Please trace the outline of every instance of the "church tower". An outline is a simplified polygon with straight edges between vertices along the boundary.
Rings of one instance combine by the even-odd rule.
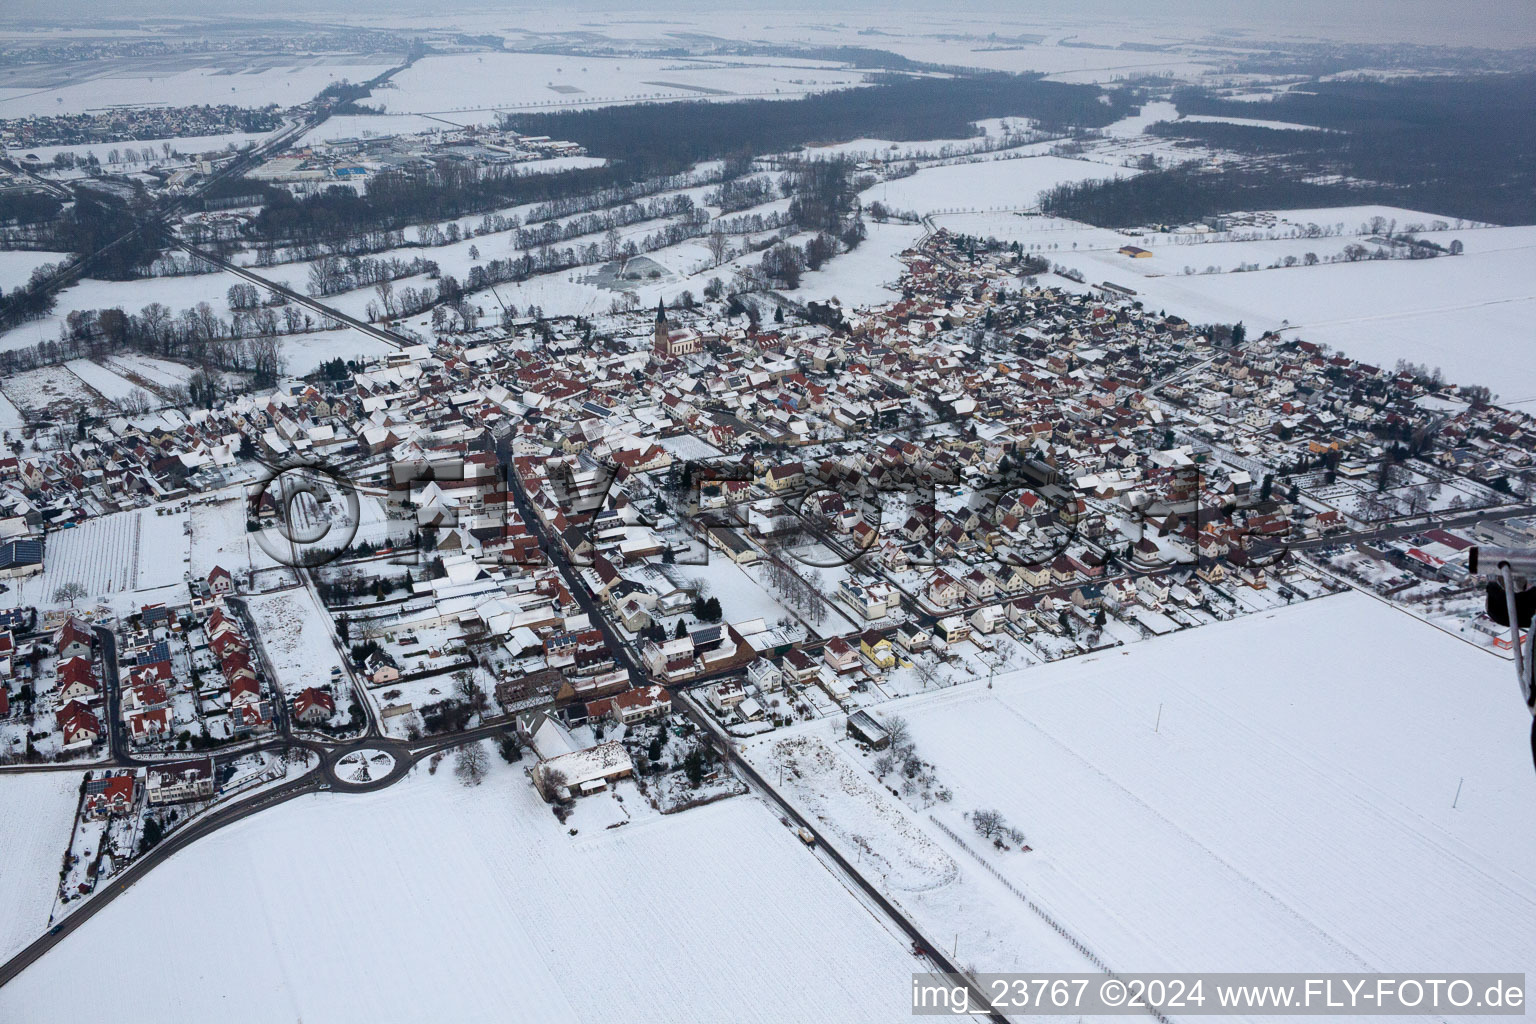
[[[666,317],[662,300],[658,298],[653,338],[653,351],[657,356],[666,357],[670,355],[669,348],[669,340],[670,328]]]

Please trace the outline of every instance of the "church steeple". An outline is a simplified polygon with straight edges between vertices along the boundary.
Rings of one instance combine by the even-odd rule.
[[[661,298],[658,298],[658,303],[656,313],[656,324],[664,324],[666,319],[663,302]]]

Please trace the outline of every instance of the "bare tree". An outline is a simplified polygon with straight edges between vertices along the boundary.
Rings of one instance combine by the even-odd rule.
[[[265,387],[275,383],[282,370],[281,342],[276,336],[268,335],[253,339],[251,346],[251,363],[255,382],[258,386]]]
[[[462,670],[454,674],[456,692],[464,701],[467,705],[477,712],[483,712],[488,706],[488,698],[485,690],[475,682],[473,672],[469,670]]]
[[[713,266],[718,267],[724,262],[729,251],[729,239],[723,229],[717,228],[710,232],[707,238],[707,247],[713,262]]]
[[[86,596],[87,590],[83,584],[77,581],[70,581],[58,586],[53,595],[53,600],[57,602],[67,602],[73,608],[77,600]]]
[[[378,282],[374,287],[386,316],[393,318],[396,314],[396,305],[394,299],[394,290],[392,281],[385,279]]]
[[[459,747],[455,762],[455,774],[464,786],[479,786],[488,772],[488,760],[480,740]]]
[[[995,810],[975,810],[971,816],[972,824],[977,833],[984,838],[991,839],[997,838],[1006,828],[1005,821],[1001,813]]]

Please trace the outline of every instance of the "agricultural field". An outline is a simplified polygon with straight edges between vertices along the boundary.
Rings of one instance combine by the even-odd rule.
[[[1127,169],[1108,168],[1092,162],[1049,156],[1021,156],[925,168],[910,176],[876,184],[860,195],[865,205],[878,201],[893,210],[928,214],[943,211],[981,211],[1036,207],[1042,192],[1060,183],[1128,175],[1135,173]]]
[[[1129,284],[1150,307],[1169,310],[1196,322],[1245,322],[1250,332],[1281,328],[1305,340],[1326,344],[1350,357],[1390,367],[1400,359],[1442,369],[1447,381],[1491,386],[1502,405],[1528,410],[1536,401],[1536,370],[1523,347],[1509,342],[1527,333],[1536,309],[1536,244],[1477,250],[1469,243],[1465,255],[1427,260],[1399,260],[1328,264],[1229,274],[1129,279]],[[1467,240],[1495,230],[1465,232]],[[1112,281],[1127,281],[1124,267]],[[1090,282],[1102,280],[1085,267]],[[1502,229],[1528,235],[1530,229]]]
[[[1528,730],[1506,662],[1365,595],[1347,594],[1142,643],[1133,648],[999,677],[992,689],[964,686],[887,704],[880,713],[907,719],[917,751],[953,799],[911,812],[932,826],[927,834],[960,862],[1025,893],[1096,955],[1124,969],[1319,970],[1390,971],[1430,962],[1456,969],[1531,962],[1536,946],[1527,924],[1536,908],[1536,825],[1524,811],[1530,797]],[[1018,942],[1005,931],[981,937],[967,924],[960,938],[982,970],[1010,960]],[[996,809],[1032,849],[997,851],[967,821],[977,809]],[[836,785],[821,784],[804,801],[839,799]],[[849,765],[867,764],[848,743],[834,744]],[[765,772],[779,759],[759,753]]]
[[[773,1024],[788,1020],[887,1021],[906,1014],[913,960],[905,941],[857,899],[757,800],[742,796],[663,818],[633,796],[620,806],[608,795],[589,798],[573,821],[575,836],[555,821],[521,770],[491,755],[492,773],[479,788],[463,788],[453,777],[451,757],[434,776],[421,767],[402,783],[374,794],[304,797],[224,829],[159,868],[0,992],[0,1017],[28,1020],[54,1001],[63,977],[84,1000],[104,999],[157,962],[161,950],[193,931],[211,946],[240,949],[240,955],[207,958],[196,985],[168,985],[152,1006],[120,1008],[122,1020],[217,1018],[229,1021],[534,1017],[541,1021],[722,1019]],[[294,886],[290,872],[267,870],[273,864],[303,864],[310,884]],[[387,949],[356,937],[410,935],[408,944]],[[285,979],[281,985],[247,985],[252,976]],[[82,958],[99,966],[82,977],[76,966]],[[699,966],[668,970],[662,960]],[[229,886],[231,871],[249,883]]]
[[[80,773],[64,771],[0,775],[0,833],[6,837],[4,857],[0,857],[0,959],[8,959],[47,930],[58,884],[61,859],[69,841],[80,790]]]
[[[283,59],[281,66],[252,66],[229,54],[168,68],[160,62],[104,61],[83,65],[66,65],[59,69],[62,81],[48,87],[7,87],[6,76],[0,76],[0,118],[81,113],[112,105],[156,105],[224,104],[259,107],[274,103],[287,106],[308,101],[328,85],[342,80],[365,81],[388,69],[399,61],[336,56]],[[41,74],[37,69],[27,69],[35,77]]]
[[[429,56],[392,78],[390,88],[377,90],[371,100],[391,115],[418,114],[440,115],[460,123],[491,123],[500,111],[549,109],[555,107],[589,107],[657,100],[737,99],[751,97],[792,98],[819,91],[862,84],[863,75],[832,64],[802,60],[786,61],[784,66],[732,60],[662,59],[635,57],[614,58],[526,53],[472,53]]]
[[[65,583],[77,583],[86,587],[83,602],[107,601],[115,595],[134,591],[139,577],[141,554],[141,532],[140,509],[93,518],[70,528],[49,532],[44,551],[44,573],[22,579],[18,589],[22,603],[52,605],[54,592]]]
[[[106,357],[102,362],[107,368],[141,388],[165,397],[171,389],[184,387],[194,372],[189,365],[132,352],[127,352]]]
[[[62,366],[46,366],[41,368],[10,374],[0,381],[0,391],[11,404],[23,413],[32,412],[44,415],[54,409],[74,409],[79,406],[95,407],[103,402],[102,396],[80,378]]]
[[[147,398],[151,396],[143,387],[103,366],[88,359],[77,359],[66,362],[65,367],[88,387],[108,402],[115,402],[128,398],[136,392],[143,392]]]
[[[0,292],[7,293],[26,284],[34,270],[40,265],[57,263],[68,258],[70,254],[61,252],[22,250],[0,250]]]

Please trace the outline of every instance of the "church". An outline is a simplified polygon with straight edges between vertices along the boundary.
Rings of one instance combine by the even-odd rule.
[[[667,320],[663,304],[658,300],[654,331],[653,354],[656,358],[673,358],[702,351],[703,338],[697,331],[687,327],[673,327]]]

